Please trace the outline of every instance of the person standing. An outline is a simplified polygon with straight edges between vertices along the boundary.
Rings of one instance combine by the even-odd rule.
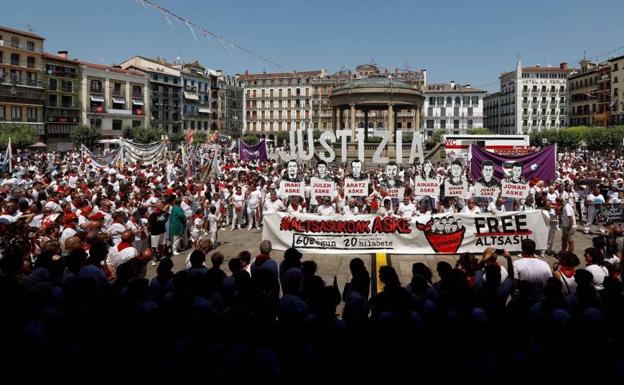
[[[574,252],[574,240],[573,238],[576,227],[576,222],[574,210],[569,200],[563,200],[563,198],[557,198],[557,204],[561,207],[560,218],[560,223],[562,232],[561,245],[561,251],[564,252],[568,251],[572,253]]]
[[[517,281],[527,281],[533,289],[534,293],[538,296],[542,293],[548,279],[548,278],[552,277],[552,272],[548,263],[540,259],[536,258],[535,253],[536,249],[536,245],[534,241],[530,239],[523,239],[521,246],[521,258],[513,261],[514,279]]]
[[[182,201],[178,198],[174,198],[175,202],[171,209],[169,220],[169,233],[172,238],[172,249],[173,255],[179,255],[179,250],[180,244],[182,240],[183,235],[186,230],[186,217],[183,210],[180,205]]]
[[[207,218],[207,219],[209,226],[210,239],[214,247],[216,248],[218,244],[217,244],[218,222],[219,222],[218,217],[216,214],[216,207],[212,206],[211,208],[210,206],[210,212]]]
[[[165,255],[166,237],[166,225],[168,220],[169,214],[163,210],[163,203],[160,201],[156,201],[154,209],[148,218],[148,228],[150,235],[150,239],[151,247],[157,251],[156,257],[152,262],[153,266]]]

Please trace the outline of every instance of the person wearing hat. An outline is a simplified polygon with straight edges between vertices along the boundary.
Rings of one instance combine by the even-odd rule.
[[[74,213],[71,212],[64,214],[63,218],[64,224],[64,228],[62,232],[59,240],[62,248],[65,252],[64,246],[65,248],[65,240],[76,235],[77,233],[76,229],[78,222],[78,217]]]

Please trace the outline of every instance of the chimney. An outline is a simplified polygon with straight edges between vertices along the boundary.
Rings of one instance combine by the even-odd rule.
[[[63,59],[67,59],[68,57],[68,51],[66,50],[61,50],[57,52],[59,54],[57,55],[63,58]]]
[[[561,62],[560,65],[560,69],[565,70],[569,69],[568,68],[568,66],[567,62]]]
[[[455,89],[455,81],[453,80],[451,80],[450,85],[451,89]]]
[[[471,85],[470,84],[466,84],[464,87],[467,89],[471,89]]]

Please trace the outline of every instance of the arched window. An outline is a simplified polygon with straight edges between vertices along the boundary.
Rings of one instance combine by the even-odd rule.
[[[411,122],[407,122],[407,127],[408,129],[412,128],[412,123]]]
[[[472,104],[473,106],[477,106],[479,102],[479,98],[477,96],[473,96],[472,99]]]
[[[461,100],[462,99],[458,96],[456,96],[455,99],[455,104],[458,105],[460,104]]]
[[[364,128],[364,122],[359,122],[358,124],[358,128]]]
[[[378,124],[378,128],[383,128],[383,122],[379,122]]]
[[[435,105],[435,97],[429,97],[429,104],[431,105]]]
[[[318,129],[318,122],[315,122],[314,125],[314,129]]]
[[[452,99],[449,95],[446,99],[446,103],[447,105],[451,105],[452,103]]]
[[[402,128],[402,122],[398,122],[397,124],[397,128],[400,128],[398,129]]]
[[[368,125],[369,127],[367,128],[372,129],[374,128],[374,124],[373,122],[369,122]]]

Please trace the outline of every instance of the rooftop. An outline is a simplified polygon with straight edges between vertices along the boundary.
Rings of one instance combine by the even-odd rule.
[[[321,75],[322,70],[315,70],[313,71],[305,71],[301,72],[297,71],[290,72],[272,73],[266,73],[266,72],[255,74],[250,74],[246,72],[240,75],[241,81],[254,80],[276,79],[291,78],[314,77]]]
[[[452,84],[446,83],[440,84],[428,84],[425,92],[428,93],[485,93],[486,91],[474,88],[469,85]]]
[[[10,33],[17,34],[34,38],[42,40],[45,40],[45,38],[39,35],[29,32],[19,30],[7,27],[1,26],[0,27],[0,31],[5,31]]]
[[[144,73],[139,71],[128,69],[119,68],[114,66],[103,65],[94,63],[86,62],[81,61],[80,64],[84,65],[89,68],[101,70],[118,73],[135,76],[145,77]]]

